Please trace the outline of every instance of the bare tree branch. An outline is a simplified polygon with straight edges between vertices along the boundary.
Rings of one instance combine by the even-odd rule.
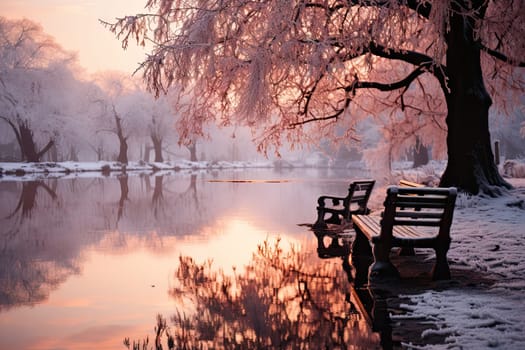
[[[416,78],[428,71],[427,65],[422,65],[418,67],[407,76],[399,81],[391,83],[372,82],[360,81],[356,78],[351,84],[344,88],[346,93],[346,96],[343,107],[336,110],[336,112],[328,116],[322,117],[315,117],[290,124],[290,127],[294,127],[307,124],[316,121],[324,121],[332,119],[336,119],[347,109],[351,102],[352,97],[357,89],[376,89],[382,91],[390,91],[397,90],[404,87],[408,87]],[[304,114],[308,114],[308,112],[305,108]],[[312,90],[310,94],[314,94]]]
[[[482,44],[480,44],[480,49],[493,57],[511,65],[519,67],[525,67],[525,61],[521,61],[512,59],[500,52],[496,50],[491,49],[487,47]]]

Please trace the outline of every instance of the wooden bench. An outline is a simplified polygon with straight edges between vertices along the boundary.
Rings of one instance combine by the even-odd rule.
[[[367,205],[370,195],[375,184],[375,180],[361,180],[350,183],[347,196],[343,197],[329,196],[325,195],[318,198],[317,214],[318,213],[317,219],[313,226],[314,229],[325,229],[328,227],[327,223],[338,224],[351,223],[351,216],[354,214],[368,214],[369,212]],[[327,214],[331,215],[328,219],[324,218]]]
[[[370,278],[381,277],[399,277],[399,272],[391,262],[389,256],[392,247],[425,248],[433,248],[437,256],[433,270],[433,280],[450,279],[450,272],[446,256],[451,242],[450,231],[457,192],[456,188],[404,187],[393,186],[388,188],[382,216],[354,215],[352,219],[356,233],[356,239],[354,243],[354,249],[364,249],[363,239],[373,244],[373,250],[374,262],[370,268]],[[357,250],[351,254],[361,254]],[[370,251],[370,246],[366,245]]]

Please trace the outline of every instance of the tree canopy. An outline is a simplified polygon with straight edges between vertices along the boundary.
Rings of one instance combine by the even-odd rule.
[[[150,12],[119,18],[113,23],[104,22],[122,42],[124,49],[132,39],[141,44],[152,43],[151,53],[139,68],[150,89],[158,95],[173,85],[184,86],[183,92],[192,96],[179,127],[183,137],[202,132],[202,124],[216,122],[222,125],[239,124],[251,126],[260,147],[265,152],[269,146],[281,146],[284,140],[297,144],[328,137],[336,141],[357,139],[356,124],[367,116],[390,116],[399,137],[413,144],[417,135],[425,145],[432,144],[436,153],[448,151],[448,165],[442,180],[442,185],[453,185],[472,193],[498,193],[497,188],[509,186],[499,175],[493,161],[488,128],[488,109],[495,101],[493,111],[507,111],[514,108],[524,88],[522,56],[525,51],[525,14],[522,0],[465,1],[381,0],[223,1],[197,1],[149,0],[146,5]]]

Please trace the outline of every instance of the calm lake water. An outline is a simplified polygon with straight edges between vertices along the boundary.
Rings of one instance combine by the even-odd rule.
[[[372,346],[377,339],[367,332],[366,323],[349,298],[348,281],[339,258],[321,260],[316,254],[317,240],[311,230],[298,224],[315,222],[316,199],[321,194],[344,194],[351,179],[363,176],[345,171],[302,169],[278,171],[253,169],[212,171],[191,174],[179,172],[151,175],[137,175],[27,181],[0,181],[0,349],[124,349],[123,339],[140,341],[148,336],[153,347],[158,313],[164,317],[168,328],[164,331],[178,341],[210,348],[227,347],[228,342],[254,346],[273,345],[285,348],[295,343],[320,342],[325,345],[355,344],[356,348]]]

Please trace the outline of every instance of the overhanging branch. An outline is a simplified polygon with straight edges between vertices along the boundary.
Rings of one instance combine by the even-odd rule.
[[[369,46],[370,53],[376,56],[389,59],[400,60],[418,67],[426,67],[426,71],[432,73],[438,80],[442,89],[444,94],[448,96],[447,77],[447,70],[446,66],[438,63],[429,56],[415,51],[401,50],[394,50],[372,42]]]
[[[423,65],[418,67],[407,76],[403,79],[396,82],[391,83],[369,82],[355,80],[352,84],[345,88],[345,92],[353,92],[357,89],[365,88],[369,88],[376,89],[382,91],[391,91],[399,89],[404,87],[408,87],[417,77],[424,73],[428,71],[425,65]]]
[[[385,83],[369,81],[360,81],[356,78],[352,83],[344,88],[346,95],[344,102],[344,106],[338,109],[331,115],[323,117],[314,117],[290,124],[290,129],[300,125],[304,125],[312,122],[321,121],[325,121],[338,118],[348,107],[356,90],[359,89],[376,89],[382,91],[391,91],[406,88],[419,76],[428,71],[428,64],[418,67],[404,78],[398,81],[390,83]],[[305,114],[309,113],[305,110]]]

